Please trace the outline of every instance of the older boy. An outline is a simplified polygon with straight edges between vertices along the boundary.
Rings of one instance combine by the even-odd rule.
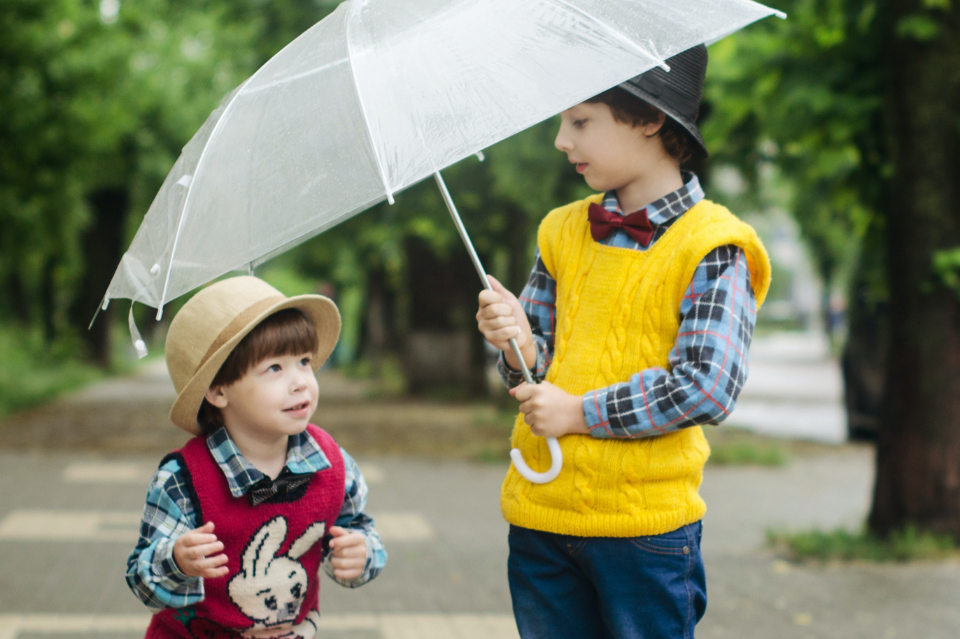
[[[681,162],[707,151],[695,125],[707,62],[706,47],[698,46],[669,59],[670,73],[655,69],[562,113],[556,145],[599,194],[552,211],[540,225],[534,270],[519,300],[497,283],[479,296],[478,327],[490,343],[503,351],[500,372],[521,404],[512,442],[535,468],[549,465],[543,436],[559,437],[564,461],[562,473],[551,484],[531,484],[511,468],[502,487],[501,506],[510,528],[509,580],[519,632],[524,639],[566,636],[668,638],[691,637],[706,607],[705,578],[699,549],[704,502],[697,494],[709,448],[699,425],[719,423],[731,410],[746,376],[748,348],[758,306],[768,290],[769,260],[755,232],[724,208],[704,199],[696,175],[680,171]],[[507,339],[516,338],[525,362],[541,384],[524,385]]]
[[[374,579],[387,560],[372,519],[364,513],[367,487],[354,461],[324,431],[308,423],[316,407],[318,387],[314,373],[328,357],[338,338],[341,318],[333,302],[320,295],[287,298],[256,277],[237,277],[213,284],[190,299],[173,320],[166,341],[166,359],[178,396],[170,412],[173,423],[197,436],[163,460],[148,489],[139,542],[128,559],[127,582],[135,594],[156,612],[145,636],[151,638],[208,637],[313,638],[319,617],[319,566],[342,585],[353,588]]]

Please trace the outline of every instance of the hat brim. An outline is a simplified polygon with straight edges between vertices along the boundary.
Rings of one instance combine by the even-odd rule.
[[[640,88],[633,85],[628,82],[624,82],[617,86],[622,89],[657,108],[679,124],[690,134],[697,143],[704,158],[709,156],[706,145],[698,128],[693,122],[688,122],[660,98],[649,93]]]
[[[205,394],[217,373],[235,347],[249,332],[270,315],[285,309],[296,308],[306,313],[314,325],[318,339],[318,347],[311,364],[314,371],[318,370],[329,357],[338,341],[341,325],[340,315],[335,304],[330,299],[320,295],[303,295],[287,298],[267,308],[254,317],[239,331],[210,356],[181,390],[170,411],[170,418],[175,425],[195,435],[199,435],[201,431],[197,418]]]

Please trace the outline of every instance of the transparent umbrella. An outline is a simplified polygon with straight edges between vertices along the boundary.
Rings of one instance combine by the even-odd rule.
[[[669,70],[664,60],[697,44],[713,42],[757,20],[780,12],[748,0],[348,0],[273,57],[222,102],[188,143],[166,179],[120,263],[102,302],[123,297],[158,309],[158,320],[165,303],[228,272],[253,267],[366,209],[433,175],[486,288],[490,285],[440,175],[441,169],[657,65]],[[561,468],[558,444],[548,440],[553,459],[550,472],[533,473],[514,450],[514,462],[527,479],[543,482],[553,479]],[[146,352],[132,323],[130,327],[141,355]]]

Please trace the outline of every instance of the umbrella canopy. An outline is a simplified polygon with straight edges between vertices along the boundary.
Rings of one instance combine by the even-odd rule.
[[[126,298],[161,309],[165,303],[232,270],[250,268],[401,191],[449,165],[634,76],[695,45],[715,41],[756,20],[779,12],[748,0],[349,0],[282,50],[224,100],[185,148],[159,191],[112,280],[104,299]]]

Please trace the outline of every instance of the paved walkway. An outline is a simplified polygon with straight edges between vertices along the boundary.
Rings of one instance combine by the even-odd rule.
[[[821,333],[787,333],[755,338],[750,350],[750,368],[748,378],[733,412],[725,423],[742,427],[766,435],[831,443],[841,443],[847,440],[845,414],[842,402],[843,383],[839,364],[830,356],[826,339]]]
[[[698,629],[699,637],[778,638],[903,638],[954,639],[960,626],[960,566],[956,562],[901,565],[793,565],[762,546],[765,529],[856,526],[865,514],[871,483],[871,452],[868,448],[845,446],[818,455],[797,458],[785,468],[708,467],[702,492],[710,507],[705,522],[704,547],[708,575],[709,609]],[[497,496],[505,466],[391,457],[359,460],[371,484],[370,505],[391,556],[387,570],[375,582],[354,591],[323,580],[323,637],[340,638],[461,637],[465,639],[515,638],[505,572],[507,527],[498,513]],[[124,639],[142,636],[147,612],[127,590],[122,577],[126,556],[134,542],[144,486],[156,459],[140,456],[93,455],[62,452],[0,452],[0,485],[17,488],[0,493],[0,639],[99,637]]]
[[[0,639],[140,638],[148,619],[145,608],[127,591],[123,578],[126,556],[135,540],[145,485],[159,458],[159,448],[176,446],[184,437],[165,421],[172,391],[162,369],[152,365],[136,380],[112,380],[0,425],[0,521]],[[341,428],[371,485],[370,507],[390,553],[388,568],[373,584],[347,591],[324,579],[322,635],[329,638],[390,639],[413,638],[516,639],[505,572],[507,527],[499,514],[498,495],[506,464],[443,459],[443,446],[423,447],[423,441],[440,440],[462,455],[463,439],[481,434],[475,408],[417,404],[381,405],[363,401],[363,388],[328,375],[320,386],[328,393],[323,411],[332,428]],[[707,466],[702,493],[708,504],[703,547],[707,566],[709,605],[697,637],[760,639],[957,638],[960,634],[960,563],[794,565],[762,545],[767,529],[857,528],[867,512],[872,482],[872,450],[865,445],[816,446],[779,468]],[[772,420],[753,423],[758,430],[817,439],[842,439],[833,423],[830,437],[818,435],[820,426],[793,431],[789,417],[800,406],[838,407],[835,368],[806,342],[794,338],[757,341],[749,384],[731,421],[749,424],[751,411],[765,402],[782,407]],[[766,383],[770,375],[797,381],[786,398],[779,385]],[[392,442],[398,453],[385,456],[382,441]],[[410,456],[411,446],[419,446],[428,456]]]

